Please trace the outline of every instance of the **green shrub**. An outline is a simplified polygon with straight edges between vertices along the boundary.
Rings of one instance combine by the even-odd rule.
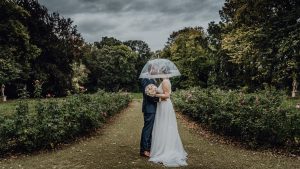
[[[252,147],[263,146],[271,147],[278,146],[284,146],[296,153],[300,153],[300,111],[293,107],[289,107],[285,106],[284,102],[287,98],[283,92],[272,90],[259,91],[259,92],[247,94],[237,91],[227,91],[216,89],[209,89],[191,88],[193,89],[175,92],[172,98],[176,109],[189,116],[199,122],[206,125],[215,132],[237,138]]]
[[[29,103],[23,100],[18,103],[15,114],[10,117],[0,117],[0,154],[4,154],[9,151],[32,151],[45,148],[54,148],[59,144],[68,142],[81,135],[85,134],[98,128],[104,123],[107,118],[114,115],[129,105],[130,99],[129,95],[118,93],[107,93],[100,91],[92,95],[85,95],[83,94],[71,96],[65,99],[54,100],[49,99],[37,101],[33,107],[33,110],[29,111]]]

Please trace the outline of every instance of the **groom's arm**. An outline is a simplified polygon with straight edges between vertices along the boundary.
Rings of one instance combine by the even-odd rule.
[[[153,84],[151,83],[150,82],[150,81],[146,79],[142,79],[141,83],[142,85],[142,90],[144,91],[142,91],[144,95],[145,95],[147,100],[154,102],[160,102],[160,98],[158,97],[153,97],[149,96],[145,93],[145,89],[149,84]]]

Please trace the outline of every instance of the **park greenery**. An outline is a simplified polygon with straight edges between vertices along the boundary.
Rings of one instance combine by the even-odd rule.
[[[61,144],[67,143],[74,140],[79,136],[85,135],[101,127],[108,119],[128,106],[131,99],[128,94],[116,93],[108,93],[103,91],[99,91],[94,94],[81,94],[70,96],[66,98],[52,99],[48,99],[39,101],[23,100],[18,101],[17,105],[10,108],[6,109],[6,112],[1,111],[0,120],[0,156],[7,153],[18,152],[29,152],[41,149],[51,149],[56,147]]]
[[[175,98],[175,104],[178,109],[216,132],[235,137],[254,147],[258,145],[273,146],[280,146],[299,150],[300,141],[299,130],[300,122],[299,108],[296,108],[297,101],[287,106],[283,103],[291,97],[297,97],[300,78],[300,2],[296,0],[275,1],[265,0],[226,0],[220,12],[221,21],[217,23],[212,21],[206,30],[202,27],[187,27],[180,30],[174,30],[163,49],[158,51],[151,51],[147,43],[140,40],[121,41],[113,37],[99,37],[99,41],[92,43],[85,42],[70,18],[65,18],[57,13],[51,13],[36,0],[1,0],[0,6],[0,83],[3,87],[2,94],[11,99],[20,98],[24,99],[29,98],[61,97],[84,92],[94,93],[100,89],[104,91],[91,95],[79,95],[71,96],[61,101],[38,102],[33,110],[28,110],[28,103],[21,101],[12,117],[0,116],[1,125],[0,130],[0,149],[7,151],[16,148],[29,151],[58,144],[74,137],[88,130],[94,129],[100,125],[104,117],[98,112],[115,113],[128,104],[128,98],[119,94],[110,95],[104,92],[126,91],[131,92],[139,92],[139,82],[138,77],[144,64],[149,60],[157,57],[170,59],[176,64],[183,76],[172,79],[173,89],[178,91]]]
[[[191,88],[191,89],[178,92],[172,97],[177,110],[188,116],[207,127],[216,133],[234,138],[240,141],[245,145],[251,148],[266,147],[283,147],[293,153],[300,154],[300,111],[288,102],[285,94],[274,89],[265,90],[254,93],[245,93],[236,90],[228,91],[218,89],[210,90],[212,89]]]
[[[0,40],[1,44],[0,57],[0,83],[5,85],[5,93],[10,98],[18,98],[19,90],[26,88],[30,97],[34,97],[34,84],[37,79],[42,84],[41,93],[44,98],[47,94],[61,96],[78,92],[86,88],[90,91],[95,91],[99,88],[109,91],[116,91],[123,90],[135,92],[139,90],[138,75],[147,60],[159,57],[168,58],[175,62],[182,73],[181,77],[174,80],[174,88],[183,89],[196,86],[206,87],[215,86],[224,89],[234,89],[243,88],[248,92],[263,89],[267,86],[272,86],[279,90],[287,90],[289,95],[296,94],[299,83],[299,55],[300,37],[299,2],[295,0],[273,2],[265,0],[253,1],[247,1],[227,0],[220,12],[221,22],[217,23],[213,22],[209,23],[207,30],[201,27],[187,27],[172,33],[163,49],[159,51],[151,51],[147,43],[139,40],[131,40],[123,42],[112,37],[102,37],[98,42],[90,43],[85,42],[71,19],[62,17],[57,13],[49,13],[46,7],[41,5],[35,0],[5,0],[1,2]]]
[[[138,91],[137,76],[147,60],[157,57],[168,58],[175,62],[182,72],[182,76],[174,81],[174,88],[188,88],[192,86],[199,86],[203,87],[216,86],[227,89],[234,88],[245,88],[251,92],[259,89],[263,89],[266,85],[295,92],[298,86],[299,76],[299,60],[300,26],[298,14],[299,5],[297,1],[272,2],[265,0],[244,2],[232,0],[227,0],[220,14],[222,21],[218,23],[211,22],[206,31],[201,27],[188,27],[172,33],[164,49],[153,53],[145,42],[137,40],[122,42],[112,37],[104,37],[98,42],[92,44],[86,43],[69,18],[65,18],[56,13],[49,14],[48,9],[34,0],[6,0],[1,2],[1,22],[0,32],[1,36],[0,71],[1,76],[0,83],[6,85],[6,94],[10,97],[17,97],[18,89],[26,87],[32,97],[34,96],[34,80],[42,81],[42,95],[50,94],[58,96],[62,96],[78,91],[81,85],[93,91],[99,88],[110,91],[126,90],[131,91]]]

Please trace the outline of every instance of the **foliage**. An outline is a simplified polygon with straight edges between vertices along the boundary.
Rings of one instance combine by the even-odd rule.
[[[30,93],[33,93],[34,89],[33,82],[38,79],[44,82],[42,94],[50,92],[58,96],[62,96],[66,94],[66,90],[72,90],[72,78],[73,74],[72,65],[75,61],[82,57],[82,53],[81,48],[83,44],[83,40],[73,23],[72,19],[66,19],[62,17],[57,13],[49,14],[47,9],[35,0],[5,0],[1,2],[1,16],[0,27],[0,39],[1,43],[0,48],[0,76],[1,74],[0,83],[6,84],[7,88],[7,95],[10,97],[16,97],[16,89],[26,84]]]
[[[62,101],[54,100],[41,100],[37,102],[32,111],[29,111],[28,101],[20,101],[17,106],[15,114],[7,117],[0,116],[0,151],[2,155],[9,151],[31,151],[46,148],[53,148],[62,143],[66,143],[83,134],[85,134],[98,128],[104,123],[106,119],[116,114],[126,107],[130,101],[130,95],[118,93],[106,93],[102,91],[98,91],[95,95],[77,95],[69,97]]]
[[[236,88],[240,87],[242,78],[239,70],[240,70],[238,65],[233,63],[230,61],[231,59],[227,53],[222,47],[222,37],[225,30],[224,29],[225,25],[221,22],[217,24],[213,22],[210,22],[207,30],[208,34],[208,41],[210,50],[208,54],[212,59],[213,57],[214,64],[212,65],[212,69],[209,75],[208,84],[210,86],[218,86],[224,88]]]
[[[208,77],[211,67],[213,63],[211,59],[207,54],[208,50],[208,45],[206,36],[203,30],[203,28],[199,27],[193,28],[185,28],[171,34],[169,39],[165,48],[160,55],[164,58],[168,58],[173,61],[174,61],[176,65],[180,71],[182,75],[175,83],[174,81],[174,87],[188,88],[190,86],[201,86],[206,87],[207,85]]]
[[[8,86],[17,81],[21,83],[29,79],[29,75],[31,66],[32,66],[31,61],[35,59],[39,55],[41,51],[38,47],[31,42],[30,31],[22,21],[30,18],[30,14],[24,9],[20,7],[13,2],[4,0],[0,2],[0,9],[1,11],[0,18],[2,18],[0,22],[0,80],[0,84],[8,84]]]
[[[28,90],[27,91],[27,87],[25,84],[24,86],[19,88],[18,91],[18,97],[21,99],[25,99],[30,97]]]
[[[137,86],[137,71],[135,66],[137,59],[137,54],[131,50],[128,46],[122,45],[103,45],[101,48],[95,47],[99,45],[91,46],[91,52],[87,54],[83,63],[85,64],[87,68],[90,72],[88,76],[88,86],[93,90],[97,90],[97,88],[104,89],[109,91],[128,90],[136,90]],[[100,44],[105,43],[107,42],[100,42]],[[103,41],[107,40],[103,37]]]
[[[40,80],[35,80],[33,86],[34,84],[34,90],[33,94],[34,92],[34,97],[37,98],[41,98],[42,96],[41,97],[42,92],[42,88],[43,82],[39,81]]]
[[[84,90],[85,90],[83,86],[87,81],[88,79],[88,74],[90,73],[87,69],[85,65],[81,63],[73,63],[72,67],[74,74],[73,73],[72,83],[75,93],[78,93],[83,91]]]
[[[72,20],[68,18],[66,19],[62,17],[57,13],[49,14],[47,9],[39,4],[38,1],[32,0],[19,0],[18,4],[28,11],[30,13],[31,17],[26,23],[30,31],[30,33],[33,43],[42,49],[42,53],[35,61],[33,65],[32,81],[38,79],[44,82],[43,87],[43,93],[45,94],[49,92],[59,96],[66,95],[66,90],[72,90],[72,79],[73,73],[72,64],[77,60],[83,56],[81,49],[83,44],[83,40],[81,36],[77,31],[77,29]]]
[[[168,58],[175,62],[182,74],[181,78],[175,78],[173,88],[187,88],[191,86],[199,86],[203,87],[216,86],[223,88],[246,88],[250,91],[263,88],[265,84],[281,89],[291,89],[294,81],[299,87],[300,37],[300,23],[299,18],[300,4],[297,0],[280,1],[258,0],[241,1],[235,0],[226,0],[220,14],[222,21],[218,23],[210,22],[206,34],[202,27],[189,27],[173,32],[170,36],[164,49],[153,53],[145,42],[138,40],[130,40],[123,42],[112,37],[103,37],[101,41],[96,42],[92,45],[86,44],[74,25],[71,19],[62,17],[57,13],[50,14],[47,9],[35,0],[4,0],[0,2],[1,17],[0,26],[0,84],[5,84],[8,97],[17,97],[17,89],[27,84],[30,96],[34,96],[34,81],[38,79],[44,82],[42,88],[41,95],[52,94],[58,96],[63,96],[72,91],[78,92],[85,84],[90,89],[95,91],[99,88],[112,91],[121,90],[137,91],[139,85],[137,79],[140,71],[147,60],[156,57]],[[103,69],[105,73],[99,73]],[[112,73],[115,76],[109,77]]]
[[[142,69],[149,59],[150,60],[153,56],[153,54],[150,49],[148,45],[148,44],[143,41],[139,40],[128,40],[130,41],[125,41],[124,44],[132,49],[132,51],[136,52],[138,55],[137,60],[135,64],[135,67],[137,71],[137,78],[139,77],[139,73],[143,70]]]
[[[253,87],[256,87],[252,84],[263,84],[268,77],[265,76],[270,75],[270,71],[268,63],[268,59],[263,60],[263,58],[259,58],[260,53],[262,53],[261,48],[255,44],[259,41],[267,40],[264,34],[262,34],[262,29],[257,27],[243,27],[239,29],[234,29],[233,31],[223,35],[222,40],[222,47],[226,52],[229,57],[229,62],[232,62],[233,64],[240,65],[239,68],[243,70],[240,71],[239,78],[243,80],[241,80],[242,85],[247,85]]]
[[[283,146],[287,148],[292,152],[299,153],[300,141],[299,143],[300,135],[300,112],[294,107],[288,107],[283,104],[286,97],[283,92],[279,92],[273,89],[266,90],[248,94],[238,91],[226,91],[218,89],[207,89],[193,88],[189,90],[183,90],[175,93],[173,97],[174,104],[177,109],[183,113],[191,117],[198,122],[206,125],[215,132],[237,138],[246,144],[252,147],[265,146],[270,147],[279,146]]]
[[[298,48],[300,40],[299,31],[300,27],[299,16],[300,3],[296,0],[282,1],[270,1],[266,0],[252,1],[248,1],[226,0],[224,6],[220,12],[223,23],[220,24],[221,29],[218,33],[219,35],[220,31],[222,36],[217,37],[222,46],[221,51],[225,51],[225,54],[230,56],[229,60],[235,65],[238,77],[233,77],[238,80],[239,86],[247,86],[251,89],[263,88],[263,83],[281,88],[292,88],[292,84],[293,80],[299,81],[299,75],[295,72],[299,72],[300,53]]]
[[[211,22],[208,27],[206,35],[201,28],[197,27],[193,28],[186,28],[172,33],[164,49],[158,54],[162,57],[169,58],[177,64],[182,74],[180,79],[175,80],[174,87],[187,88],[191,86],[199,86],[203,87],[214,86],[227,89],[246,88],[250,91],[254,91],[257,89],[263,89],[265,85],[274,86],[278,89],[292,88],[293,82],[299,85],[299,62],[300,24],[299,15],[300,7],[300,3],[295,0],[283,1],[255,0],[246,1],[230,0],[226,0],[220,14],[222,22],[217,23]]]

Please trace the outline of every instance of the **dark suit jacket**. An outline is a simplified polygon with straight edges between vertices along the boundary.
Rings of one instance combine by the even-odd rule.
[[[141,87],[143,95],[143,99],[142,110],[143,113],[156,113],[157,101],[158,103],[159,99],[158,97],[151,97],[145,94],[145,90],[146,86],[148,86],[150,84],[155,84],[155,81],[152,79],[146,79],[146,78],[141,80],[141,86],[143,87]]]

